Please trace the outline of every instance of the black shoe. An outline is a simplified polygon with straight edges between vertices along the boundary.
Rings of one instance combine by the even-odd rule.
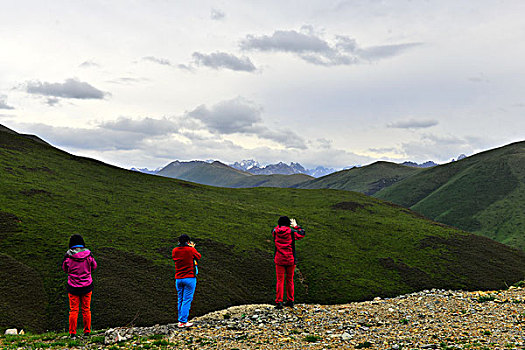
[[[284,303],[284,306],[292,308],[294,307],[294,301],[288,301]]]
[[[76,334],[70,334],[70,339],[76,339]]]
[[[281,302],[277,303],[276,302],[275,308],[278,309],[283,309],[283,303]]]
[[[83,334],[84,337],[88,337],[92,334],[89,332],[87,332]]]

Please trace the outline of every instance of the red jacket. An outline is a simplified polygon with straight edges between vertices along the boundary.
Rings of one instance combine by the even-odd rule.
[[[194,260],[198,260],[201,258],[201,254],[194,248],[187,245],[182,245],[174,248],[172,252],[172,257],[175,263],[175,270],[176,268],[175,278],[178,279],[196,277],[195,273]]]
[[[276,265],[282,265],[287,266],[296,264],[295,247],[295,241],[302,239],[305,235],[305,231],[299,225],[293,228],[286,226],[277,226],[272,231],[275,247],[274,261]]]

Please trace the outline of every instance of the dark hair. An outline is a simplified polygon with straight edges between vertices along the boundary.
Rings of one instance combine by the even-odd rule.
[[[286,216],[281,216],[278,220],[278,226],[290,226],[291,224],[291,223],[290,219]]]
[[[179,243],[182,244],[189,242],[191,240],[189,236],[185,234],[182,234],[178,239]]]
[[[74,246],[80,245],[84,247],[85,247],[85,243],[83,238],[82,236],[78,234],[75,234],[71,236],[69,242],[69,248],[73,247]]]

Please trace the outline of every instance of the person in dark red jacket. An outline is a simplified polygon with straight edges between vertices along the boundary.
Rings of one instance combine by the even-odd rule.
[[[286,275],[286,288],[287,300],[285,306],[294,307],[294,283],[293,278],[296,265],[295,241],[302,239],[305,235],[304,229],[297,225],[295,219],[290,219],[286,216],[281,216],[278,221],[278,225],[273,229],[272,233],[275,246],[275,251],[274,260],[276,268],[276,277],[277,281],[276,286],[276,308],[280,309],[283,308],[284,280]]]
[[[178,327],[182,328],[186,327],[190,327],[194,324],[188,321],[188,317],[196,286],[196,277],[198,272],[197,267],[197,263],[201,256],[194,247],[195,245],[190,239],[188,235],[183,234],[179,238],[179,245],[172,250],[172,257],[174,261],[176,271],[175,275],[176,283],[176,287],[178,295]]]
[[[89,249],[85,248],[85,244],[82,235],[75,234],[70,237],[69,244],[69,249],[66,253],[63,260],[62,268],[68,275],[68,279],[67,288],[70,306],[69,321],[69,333],[72,338],[76,338],[78,316],[79,312],[79,305],[81,305],[84,330],[84,335],[89,335],[91,331],[91,313],[90,306],[93,287],[93,282],[91,274],[98,266]]]

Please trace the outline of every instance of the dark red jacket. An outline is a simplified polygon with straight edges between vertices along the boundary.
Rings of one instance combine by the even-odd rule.
[[[272,231],[275,247],[274,261],[276,265],[284,265],[284,266],[296,264],[295,247],[295,241],[301,239],[305,236],[305,231],[299,225],[293,228],[286,226],[277,226]]]
[[[175,270],[176,268],[175,278],[178,279],[196,277],[195,273],[194,260],[198,260],[201,258],[201,254],[194,248],[187,245],[182,245],[174,248],[172,252],[172,257],[175,263]]]

